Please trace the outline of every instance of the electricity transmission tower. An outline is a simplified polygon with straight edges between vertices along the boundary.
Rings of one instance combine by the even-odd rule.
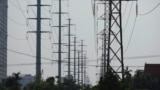
[[[100,25],[96,27],[98,28],[96,29],[100,29],[100,31],[98,30],[99,34],[98,32],[98,38],[99,36],[101,40],[102,40],[100,48],[101,52],[100,61],[101,59],[100,65],[101,63],[100,70],[100,76],[103,77],[106,71],[107,56],[108,52],[107,53],[108,45],[108,36],[109,22],[108,17],[109,17],[108,13],[109,13],[108,9],[109,5],[108,5],[107,1],[103,0],[104,1],[100,1],[97,3],[97,7],[100,7],[101,10],[103,10],[103,12],[101,11],[97,11],[98,15],[97,13],[96,16],[97,22],[95,23],[99,23],[95,25]]]
[[[77,69],[78,67],[78,73],[77,71],[78,76],[77,80],[78,78],[78,85],[80,85],[80,51],[78,51],[78,59],[77,57],[78,61],[78,65]]]
[[[87,63],[86,62],[87,58],[85,53],[84,55],[84,87],[87,83],[86,82],[87,78],[85,77],[87,77],[86,70],[87,66],[86,68]]]
[[[41,7],[44,6],[51,6],[49,5],[45,5],[41,4],[41,0],[37,0],[37,4],[33,5],[27,5],[30,6],[36,6],[37,8],[37,17],[35,18],[27,18],[29,19],[33,19],[37,21],[36,24],[37,24],[36,27],[37,25],[36,30],[38,31],[29,31],[26,33],[36,33],[36,82],[39,83],[41,79],[41,33],[51,33],[48,31],[41,31],[41,20],[47,19],[50,20],[50,18],[42,18],[41,15]]]
[[[73,44],[74,48],[73,53],[74,51],[74,56],[73,61],[74,59],[74,65],[73,70],[74,68],[73,73],[74,77],[74,81],[76,81],[76,66],[77,62],[76,64],[77,57],[76,59],[77,53],[76,55],[77,51],[76,46],[77,40],[76,42],[77,37],[75,36],[73,37],[74,39],[73,43],[75,44]]]
[[[83,81],[84,77],[83,78],[84,74],[84,53],[83,55],[84,51],[84,47],[85,45],[84,44],[84,40],[81,40],[81,45],[79,45],[81,48],[81,52],[80,50],[81,54],[81,84],[83,89],[83,83],[84,85]]]
[[[74,51],[73,49],[74,53],[74,79],[76,82],[76,37],[74,37]]]
[[[101,0],[97,1],[102,3],[103,5],[104,3],[104,13],[101,17],[104,21],[104,33],[103,37],[104,43],[103,47],[102,47],[104,51],[102,56],[105,56],[103,57],[104,61],[104,71],[108,76],[109,74],[109,69],[113,71],[115,74],[116,72],[123,81],[124,77],[124,70],[123,53],[123,40],[122,35],[123,37],[122,28],[122,13],[121,15],[122,7],[122,1],[137,1],[135,0]],[[116,64],[119,67],[114,67],[112,66]],[[107,44],[106,42],[107,40]]]
[[[71,36],[73,36],[71,33],[71,26],[75,24],[71,24],[71,19],[69,18],[70,19],[66,19],[68,20],[68,24],[64,24],[68,26],[68,35],[67,33],[68,39],[68,46],[67,44],[68,48],[68,78],[70,81],[71,77],[71,58],[72,60],[71,55],[71,45],[72,47],[71,42]]]
[[[58,14],[58,19],[59,23],[58,21],[58,26],[52,26],[54,27],[58,27],[59,30],[57,31],[59,31],[58,36],[58,43],[54,43],[57,44],[58,44],[58,52],[54,52],[57,53],[58,53],[58,83],[60,86],[60,90],[61,88],[61,80],[62,82],[61,77],[62,75],[61,74],[62,70],[61,72],[62,64],[62,53],[66,53],[64,52],[62,52],[62,44],[66,44],[62,42],[62,29],[63,27],[67,27],[68,26],[63,26],[62,23],[62,15],[65,14],[69,14],[65,12],[62,12],[62,0],[58,0],[59,4],[59,11],[57,12],[53,12],[53,14]]]
[[[108,74],[109,69],[112,69],[115,73],[119,73],[122,80],[123,82],[124,76],[124,63],[123,58],[124,60],[123,55],[123,41],[122,24],[122,1],[137,1],[135,0],[109,0],[109,25],[108,42],[108,48],[107,65],[107,76]],[[116,63],[118,66],[119,67],[113,68],[113,65]]]

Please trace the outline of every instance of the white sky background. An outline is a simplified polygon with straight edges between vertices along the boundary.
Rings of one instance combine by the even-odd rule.
[[[31,30],[30,27],[34,30],[36,30],[35,21],[28,19],[29,25],[27,29],[26,22],[27,22],[23,15],[23,12],[26,18],[35,17],[34,13],[36,9],[34,7],[30,8],[26,6],[28,5],[27,1],[29,1],[29,4],[34,4],[36,0],[9,0],[8,15],[9,19],[8,20],[8,48],[17,51],[33,55],[35,56],[35,48],[36,42],[35,44],[36,39],[35,34],[27,33],[27,31]],[[160,40],[159,42],[160,34],[159,36],[160,31],[160,27],[159,23],[160,23],[159,17],[160,13],[160,8],[158,8],[150,14],[143,16],[138,16],[132,38],[129,47],[123,57],[137,56],[160,55]],[[70,16],[73,20],[72,19],[73,24],[76,24],[76,33],[75,31],[75,27],[72,27],[72,33],[77,34],[78,40],[84,39],[84,43],[88,46],[86,47],[87,51],[87,56],[89,60],[95,60],[92,62],[88,62],[89,65],[96,65],[95,61],[96,57],[94,34],[94,19],[91,4],[91,0],[69,0],[69,4],[66,0],[62,3],[63,7],[63,11],[70,11]],[[51,42],[56,43],[57,41],[58,29],[54,28],[51,30],[49,26],[49,21],[42,21],[42,26],[43,30],[48,31],[53,30],[52,35],[46,34],[42,34],[42,57],[46,57],[52,59],[57,59],[57,54],[52,54],[53,51],[57,51],[57,47],[58,46],[54,45],[52,50]],[[8,51],[8,64],[35,63],[36,59],[34,58],[18,54]],[[123,34],[124,44],[124,52],[130,38],[136,13],[135,7],[137,3],[133,2],[133,6],[126,29]],[[10,75],[14,72],[20,72],[23,74],[30,74],[35,75],[35,65],[24,65],[12,66],[8,65],[8,75]],[[140,14],[147,12],[157,5],[160,1],[158,0],[138,0],[138,9]],[[159,58],[145,58],[143,59],[139,59],[125,60],[125,65],[134,66],[142,66],[146,63],[160,63]],[[56,76],[58,72],[57,69],[58,69],[57,62],[52,62],[52,64],[42,64],[42,68],[44,73],[43,76],[45,78],[51,76]],[[97,67],[89,67],[87,72],[89,76],[91,83],[94,85],[97,79],[96,73],[100,71],[95,68]],[[123,18],[124,22],[123,23],[123,27],[126,22],[132,2],[128,3],[126,13]],[[42,16],[46,17],[50,17],[49,12],[49,8],[45,7],[42,11]],[[54,12],[58,9],[58,2],[54,1],[54,5],[50,11]],[[66,72],[68,67],[63,64],[62,69],[62,75],[64,76],[68,74]],[[54,21],[53,21],[52,25],[58,25],[58,16],[52,15]],[[67,21],[65,19],[69,16],[65,15],[61,18],[63,19],[63,24],[67,24]],[[50,4],[51,0],[42,0],[42,3],[46,3]],[[67,28],[65,28],[62,35],[67,34]],[[129,68],[133,70],[140,69],[144,69],[142,68]],[[66,36],[64,36],[62,40],[66,42]],[[67,54],[63,54],[63,58],[67,58]],[[66,46],[61,50],[67,51]],[[19,2],[22,9],[22,11],[17,3]],[[42,62],[51,62],[47,61],[42,59]],[[123,3],[124,7],[127,3]],[[68,10],[68,5],[70,6]],[[28,40],[25,38],[28,37]],[[51,36],[51,40],[49,39]],[[27,11],[28,9],[28,15]]]

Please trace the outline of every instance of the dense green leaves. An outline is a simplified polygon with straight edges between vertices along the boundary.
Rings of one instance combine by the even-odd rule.
[[[96,85],[92,87],[89,85],[85,85],[84,84],[83,89],[81,85],[77,85],[75,81],[73,80],[69,80],[66,78],[64,78],[64,82],[61,85],[61,89],[60,89],[60,85],[56,82],[58,78],[50,77],[45,80],[41,80],[41,82],[39,83],[35,83],[35,82],[27,84],[24,88],[23,90],[133,90],[141,89],[154,90],[160,90],[160,78],[156,77],[156,78],[151,76],[147,74],[142,71],[136,71],[135,75],[133,77],[127,67],[125,71],[124,79],[123,81],[120,79],[118,75],[111,70],[108,71],[108,74],[105,74],[105,76],[100,78],[98,85]],[[2,82],[0,85],[0,90],[20,90],[21,85],[18,82],[18,80],[22,79],[19,76],[20,73],[14,73],[14,75],[5,79],[4,78]],[[71,87],[70,89],[69,87],[69,83]]]
[[[2,82],[0,86],[0,90],[20,90],[20,83],[19,85],[18,80],[20,80],[19,75],[21,73],[14,73],[14,75],[2,80]]]
[[[121,82],[118,77],[117,74],[113,73],[113,71],[111,70],[109,70],[107,75],[106,73],[105,76],[100,78],[99,84],[98,87],[99,90],[121,90],[122,86],[121,88]]]

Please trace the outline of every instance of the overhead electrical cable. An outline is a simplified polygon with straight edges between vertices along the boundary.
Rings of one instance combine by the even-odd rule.
[[[134,23],[130,37],[128,43],[124,52],[124,55],[126,53],[128,49],[132,39],[133,33],[135,28],[137,17],[135,17]]]
[[[133,5],[133,1],[132,3],[129,11],[129,14],[127,18],[127,20],[124,27],[123,32],[125,31],[129,21],[129,17],[130,17]]]
[[[31,57],[36,58],[36,56],[29,54],[17,51],[11,49],[7,49],[7,51],[8,51],[19,54]],[[42,59],[50,61],[58,62],[58,60],[53,60],[49,58],[43,57],[41,57]],[[64,63],[69,63],[66,61],[61,61]]]
[[[156,6],[149,11],[145,13],[138,13],[138,15],[142,16],[147,15],[151,13],[155,10],[160,6],[160,1]]]

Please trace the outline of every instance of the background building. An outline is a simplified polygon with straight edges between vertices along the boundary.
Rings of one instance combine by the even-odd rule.
[[[145,64],[145,68],[144,71],[147,75],[148,74],[153,77],[160,78],[160,64]]]
[[[6,78],[7,76],[7,9],[8,5],[7,7],[8,4],[8,0],[0,0],[0,83],[2,79],[2,78]]]
[[[20,78],[19,82],[21,86],[21,90],[23,90],[23,89],[27,84],[32,83],[35,81],[35,77],[34,77],[30,74],[25,74],[27,75],[22,75],[20,76],[21,80]]]

